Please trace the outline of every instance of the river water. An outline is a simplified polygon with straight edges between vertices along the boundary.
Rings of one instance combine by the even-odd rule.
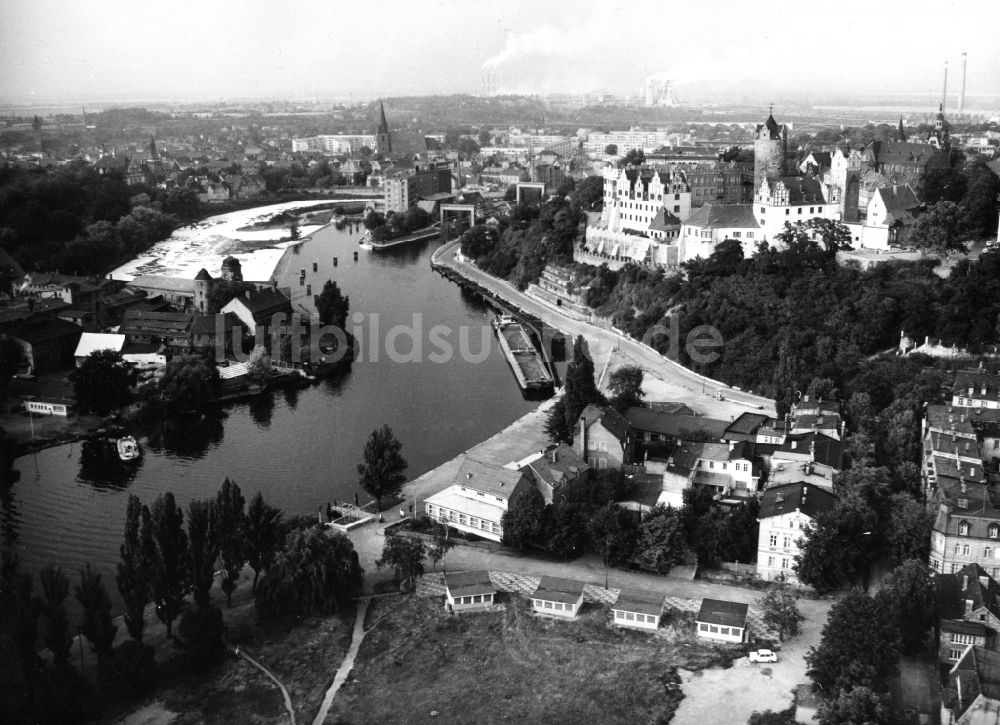
[[[136,494],[147,504],[169,489],[185,507],[191,499],[213,496],[226,476],[237,481],[248,500],[257,491],[288,513],[312,514],[333,498],[368,500],[358,487],[356,469],[368,434],[387,422],[401,442],[412,479],[487,438],[537,406],[525,400],[489,328],[485,303],[432,271],[428,262],[437,240],[376,252],[358,249],[359,231],[328,226],[314,232],[276,269],[279,285],[292,287],[295,305],[312,306],[304,285],[299,285],[300,269],[306,269],[306,281],[317,294],[326,278],[335,280],[350,299],[351,314],[362,340],[362,355],[344,376],[305,388],[279,391],[227,408],[223,419],[184,425],[140,441],[145,452],[134,469],[93,462],[80,443],[62,445],[22,457],[16,463],[22,475],[9,501],[0,502],[0,525],[16,542],[28,567],[36,570],[52,559],[73,575],[87,561],[103,573],[117,602],[114,577],[128,494]],[[420,342],[422,362],[394,362],[386,351],[387,334],[400,324],[413,329]],[[411,335],[398,329],[392,348],[402,357],[414,357]],[[456,350],[450,359],[440,361],[442,338]],[[463,336],[472,355],[458,353]],[[372,353],[371,340],[379,341],[377,355]],[[479,355],[485,341],[487,354]]]

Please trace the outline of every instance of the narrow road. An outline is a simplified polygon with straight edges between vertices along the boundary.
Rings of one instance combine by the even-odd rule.
[[[319,711],[313,721],[313,725],[322,725],[326,718],[336,693],[344,683],[352,670],[363,639],[365,635],[364,624],[365,617],[371,598],[366,598],[359,601],[352,636],[352,641],[349,649],[325,695]]]
[[[710,392],[717,391],[726,399],[755,409],[773,412],[774,400],[746,392],[701,376],[677,362],[663,356],[640,342],[611,330],[602,328],[587,322],[571,318],[549,305],[523,293],[506,281],[500,280],[467,263],[457,259],[458,243],[454,242],[437,250],[432,261],[448,267],[540,319],[547,324],[571,336],[583,335],[590,345],[596,344],[604,350],[619,349],[642,364],[648,367],[665,380],[678,384],[693,390],[706,389]],[[707,354],[711,349],[703,349]]]

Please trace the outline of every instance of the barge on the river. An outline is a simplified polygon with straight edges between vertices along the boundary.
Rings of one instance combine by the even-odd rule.
[[[499,315],[493,318],[493,326],[497,334],[504,355],[514,372],[520,386],[525,390],[540,390],[553,387],[554,380],[524,326],[513,317],[508,315]]]

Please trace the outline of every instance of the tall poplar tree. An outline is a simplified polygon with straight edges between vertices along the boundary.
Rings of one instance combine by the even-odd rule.
[[[245,500],[238,485],[226,478],[217,495],[215,505],[218,545],[224,573],[222,583],[223,590],[226,594],[228,607],[232,607],[232,593],[235,589],[243,566],[246,562],[243,534],[245,511]]]
[[[216,507],[213,500],[194,500],[189,504],[187,525],[190,559],[190,578],[195,602],[202,607],[210,602],[210,592],[214,580],[215,566],[219,553]]]
[[[157,555],[153,571],[152,584],[157,616],[167,629],[167,639],[172,638],[172,624],[181,611],[189,574],[189,563],[188,540],[183,525],[184,513],[176,504],[173,494],[168,491],[156,499],[151,510],[153,538]]]

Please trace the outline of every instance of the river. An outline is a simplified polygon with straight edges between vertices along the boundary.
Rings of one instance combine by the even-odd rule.
[[[488,326],[485,303],[431,270],[428,257],[439,242],[435,240],[380,252],[358,250],[359,231],[328,226],[313,232],[276,270],[279,285],[292,287],[295,304],[312,306],[304,285],[299,285],[300,269],[306,269],[306,281],[317,294],[326,279],[334,279],[349,297],[353,321],[361,328],[363,354],[346,375],[302,389],[277,391],[249,402],[229,406],[222,420],[183,426],[153,438],[141,438],[144,454],[133,470],[91,463],[81,444],[67,444],[24,456],[16,462],[22,476],[0,512],[4,532],[14,536],[27,566],[35,571],[51,559],[67,569],[75,581],[78,569],[87,561],[102,572],[116,601],[114,577],[128,494],[135,494],[148,504],[164,491],[172,491],[184,507],[191,499],[213,496],[226,476],[238,482],[247,500],[260,489],[267,500],[289,513],[314,514],[319,506],[333,499],[369,498],[358,489],[356,469],[366,438],[374,428],[388,422],[402,445],[412,479],[494,434],[538,405],[525,400]],[[415,326],[423,348],[421,362],[394,362],[386,352],[385,340],[395,325]],[[432,363],[433,327],[438,326],[437,339],[446,339],[457,352],[464,334],[471,354],[479,353],[485,340],[489,352],[478,363],[457,353],[447,360]],[[393,347],[404,356],[413,349],[408,334],[398,334]],[[183,230],[177,243],[199,251]],[[170,265],[190,270],[191,260],[177,258]],[[371,338],[379,341],[379,355],[371,355]]]

